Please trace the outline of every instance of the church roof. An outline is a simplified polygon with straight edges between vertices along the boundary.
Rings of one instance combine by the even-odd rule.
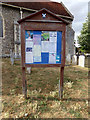
[[[18,0],[14,0],[13,1],[12,3],[11,0],[6,1],[8,0],[1,0],[2,3],[7,5],[11,5],[19,7],[23,8],[21,9],[25,8],[29,9],[34,12],[35,11],[37,11],[41,9],[45,8],[58,15],[66,16],[67,17],[71,19],[72,21],[74,17],[73,16],[69,11],[64,5],[61,1],[61,3],[55,2],[54,2],[47,0],[49,2],[38,2],[38,0],[32,0],[37,2],[22,2],[26,0],[20,0],[19,1],[21,2],[18,2]],[[29,0],[27,0],[27,1],[31,1]]]

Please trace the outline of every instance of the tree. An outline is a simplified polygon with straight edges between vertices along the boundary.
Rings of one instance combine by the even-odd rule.
[[[79,44],[81,45],[81,51],[90,52],[90,13],[89,13],[85,23],[83,23],[83,27],[82,28],[81,33],[78,37]]]

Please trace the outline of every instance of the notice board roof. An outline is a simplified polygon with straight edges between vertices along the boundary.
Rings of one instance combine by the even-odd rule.
[[[18,21],[19,24],[23,22],[29,21],[33,20],[31,21],[37,21],[37,23],[40,19],[41,22],[50,22],[54,21],[63,23],[67,25],[68,24],[70,23],[66,21],[65,20],[55,15],[55,14],[48,10],[44,8],[42,9],[37,12],[33,13],[26,17]],[[46,14],[46,19],[44,18],[43,20],[42,15],[42,14]],[[48,17],[47,18],[47,16],[48,16]]]

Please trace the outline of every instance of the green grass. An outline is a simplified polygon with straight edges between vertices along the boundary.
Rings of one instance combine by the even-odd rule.
[[[22,74],[21,70],[21,66],[20,61],[16,61],[14,65],[11,65],[10,60],[11,59],[3,59],[3,63],[2,74],[3,74],[2,79],[2,96],[3,100],[2,102],[4,107],[3,109],[2,116],[3,118],[7,118],[7,116],[11,117],[26,118],[88,118],[88,107],[86,104],[86,100],[88,97],[88,79],[87,81],[88,75],[88,71],[87,69],[76,66],[69,66],[65,67],[64,76],[64,89],[63,100],[60,100],[58,96],[58,85],[60,77],[60,68],[32,68],[32,71],[30,75],[27,71],[26,73],[27,87],[27,94],[28,98],[26,100],[23,98],[22,89],[22,78],[21,74]],[[74,106],[78,103],[79,106],[80,104],[80,108],[79,110],[77,109],[76,111],[72,109],[72,106]],[[67,83],[71,83],[72,84],[71,88],[70,86],[69,88]],[[28,113],[28,115],[29,116],[25,117],[25,113]],[[80,102],[79,100],[80,98]]]
[[[69,113],[74,114],[72,115],[76,118],[82,118],[82,117],[80,113],[80,111],[75,111],[72,109],[70,109]]]

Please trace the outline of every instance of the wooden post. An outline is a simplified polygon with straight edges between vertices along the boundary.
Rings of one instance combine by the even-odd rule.
[[[60,74],[60,94],[59,95],[61,96],[59,96],[61,100],[63,97],[63,84],[64,72],[64,67],[61,67]]]
[[[21,55],[22,69],[22,80],[23,86],[22,84],[23,89],[23,93],[25,98],[27,98],[27,83],[26,79],[25,66],[25,42],[24,38],[25,36],[25,32],[23,27],[25,26],[21,25]]]
[[[65,28],[63,32],[62,33],[62,56],[61,63],[60,76],[60,99],[64,98],[63,97],[63,85],[64,73],[65,59],[65,38],[66,26],[65,27]]]
[[[27,83],[25,73],[25,67],[22,67],[22,77],[23,87],[22,85],[23,89],[23,93],[25,98],[27,98]]]

